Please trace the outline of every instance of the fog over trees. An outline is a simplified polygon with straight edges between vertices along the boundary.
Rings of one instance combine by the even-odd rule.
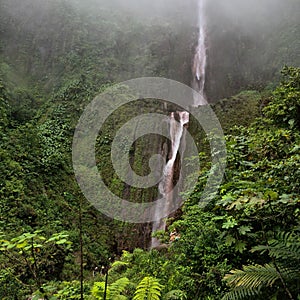
[[[199,39],[199,0],[0,0],[0,299],[34,299],[140,300],[144,299],[217,300],[223,299],[290,300],[300,299],[299,286],[300,258],[300,147],[300,0],[206,0],[204,9],[205,21],[205,71],[197,72],[192,68]],[[133,95],[125,86],[115,86],[125,80],[142,77],[162,77],[175,80],[190,86],[197,76],[205,76],[203,93],[217,117],[224,132],[227,153],[225,173],[216,194],[203,194],[208,180],[215,187],[214,175],[217,169],[212,163],[212,156],[219,158],[220,150],[212,146],[197,119],[208,106],[190,108],[189,115],[182,108],[162,99],[140,99],[118,107],[103,123],[96,140],[94,158],[97,166],[80,165],[83,171],[97,170],[110,193],[135,204],[154,202],[160,194],[159,184],[145,188],[134,186],[124,181],[115,170],[111,156],[111,149],[118,130],[132,119],[144,114],[154,113],[163,117],[164,122],[155,124],[167,135],[147,134],[132,142],[139,129],[151,127],[140,123],[117,137],[121,152],[128,160],[125,165],[142,177],[151,173],[151,156],[158,154],[164,157],[159,164],[162,169],[173,158],[170,173],[158,173],[158,179],[171,174],[166,187],[175,185],[182,170],[200,164],[200,168],[195,172],[196,184],[190,184],[190,176],[186,176],[188,189],[174,196],[186,199],[181,207],[161,222],[165,226],[156,226],[152,222],[136,223],[123,222],[110,218],[94,207],[83,194],[76,180],[72,160],[73,134],[83,111],[96,96],[112,88],[114,92],[100,102],[100,108],[114,108],[118,100],[131,100]],[[188,147],[187,130],[195,144],[199,153],[183,160],[173,149]],[[90,178],[88,188],[96,188],[98,179]],[[202,49],[196,65],[204,66]],[[205,195],[207,206],[198,206]],[[121,208],[117,205],[111,209],[118,212]],[[179,128],[176,120],[184,120]],[[212,135],[216,140],[220,142],[220,136]],[[83,132],[89,134],[90,126]]]

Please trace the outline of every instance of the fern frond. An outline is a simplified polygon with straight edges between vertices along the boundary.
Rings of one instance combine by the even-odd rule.
[[[110,294],[110,299],[116,299],[125,289],[130,282],[128,278],[124,277],[123,277],[113,282],[115,283],[110,284],[109,288]]]
[[[123,277],[111,284],[107,287],[107,300],[125,300],[128,298],[120,294],[125,290],[126,287],[129,283],[129,279],[125,277]],[[103,299],[104,295],[105,283],[103,282],[95,282],[92,288],[91,293],[96,299],[101,300]]]
[[[117,271],[124,268],[128,266],[129,264],[128,262],[120,261],[117,261],[113,262],[110,269],[109,268],[109,273],[115,271]]]
[[[269,251],[269,256],[281,260],[288,260],[299,261],[300,259],[300,244],[298,245],[290,245],[289,248],[285,245],[284,244],[277,241],[275,243],[275,241],[270,243],[270,246],[262,246],[264,245],[253,247],[252,251],[258,251],[262,253]]]
[[[269,256],[276,260],[276,267],[272,264],[258,265],[244,266],[242,270],[233,270],[223,278],[233,289],[224,296],[222,300],[235,299],[243,299],[247,297],[252,297],[255,293],[259,293],[260,289],[266,287],[272,287],[277,281],[281,281],[281,284],[299,279],[300,269],[299,271],[300,249],[300,239],[298,235],[293,232],[282,232],[277,235],[277,239],[270,241],[267,246],[261,245],[253,248],[251,252],[258,251],[262,253],[267,252]]]
[[[94,284],[91,290],[92,297],[93,295],[95,298],[100,300],[103,299],[104,291],[105,287],[105,283],[103,282],[94,282]],[[109,296],[110,294],[109,289],[107,289],[107,297],[109,300]]]
[[[160,299],[162,286],[156,278],[152,277],[145,277],[139,284],[137,287],[133,300],[158,300]]]
[[[259,288],[255,289],[254,288],[250,289],[246,287],[238,286],[240,287],[235,288],[224,295],[222,299],[220,300],[233,300],[246,299],[248,300],[253,298],[255,299],[259,293]]]
[[[252,249],[253,252],[258,251],[262,253],[268,252],[269,256],[280,260],[284,260],[295,261],[299,262],[300,258],[300,237],[291,233],[281,233],[279,234],[278,235],[278,239],[270,241],[268,246],[262,246],[264,245],[257,246]]]
[[[272,286],[279,278],[278,272],[275,267],[271,264],[265,264],[264,266],[260,265],[256,265],[244,266],[242,270],[232,270],[229,275],[228,273],[224,278],[230,286],[239,287],[245,287],[250,289],[257,288],[262,285],[267,286]]]

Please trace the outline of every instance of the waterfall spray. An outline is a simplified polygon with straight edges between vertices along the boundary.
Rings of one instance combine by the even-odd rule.
[[[204,11],[204,4],[205,0],[199,0],[198,5],[198,38],[192,65],[192,73],[193,77],[192,84],[192,88],[198,93],[194,93],[194,106],[198,106],[207,104],[207,102],[204,91],[205,86],[206,68],[207,61],[206,44],[206,21]]]

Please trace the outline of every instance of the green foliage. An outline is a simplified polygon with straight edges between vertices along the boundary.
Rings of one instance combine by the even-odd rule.
[[[22,282],[20,282],[20,280],[14,276],[14,267],[10,268],[4,268],[2,262],[0,262],[1,267],[0,276],[0,295],[1,299],[11,299],[11,295],[13,295],[18,298],[21,299],[25,297],[28,291],[24,286]]]
[[[0,247],[0,299],[25,299],[32,295],[36,298],[65,299],[80,299],[79,267],[81,258],[79,238],[79,230],[83,232],[84,295],[86,299],[103,299],[104,284],[102,276],[91,278],[92,270],[105,262],[113,254],[118,257],[123,249],[132,250],[138,246],[146,248],[149,235],[149,225],[131,225],[109,220],[84,201],[75,182],[71,166],[71,141],[74,127],[86,104],[98,93],[114,82],[137,76],[163,76],[190,82],[191,41],[194,29],[183,23],[181,11],[167,22],[161,20],[140,22],[129,14],[104,8],[96,15],[92,7],[88,16],[73,7],[66,1],[48,1],[45,5],[48,14],[41,14],[42,7],[33,5],[23,14],[15,13],[21,2],[30,6],[31,1],[6,0],[1,2],[1,35],[3,42],[0,55],[4,61],[0,66],[4,81],[0,83],[0,229],[4,234]],[[299,91],[299,68],[290,68],[283,70],[285,78],[269,99],[269,92],[245,91],[216,105],[217,112],[227,131],[228,168],[218,194],[206,208],[200,208],[198,204],[210,167],[207,156],[201,166],[198,183],[183,208],[181,217],[177,216],[168,227],[169,232],[176,229],[180,237],[162,252],[136,249],[131,253],[124,251],[120,259],[112,263],[109,273],[108,298],[113,299],[220,299],[231,288],[231,299],[244,295],[265,298],[267,285],[280,300],[286,293],[277,269],[295,298],[298,290],[299,242],[296,234],[300,216],[299,199],[300,184]],[[115,112],[100,131],[96,151],[97,166],[110,188],[120,196],[127,195],[130,201],[147,201],[156,198],[156,192],[128,188],[113,171],[110,161],[110,146],[116,132],[132,115],[147,112],[147,104],[140,102],[138,106],[128,105]],[[261,90],[262,82],[269,76],[254,69],[235,70],[230,63],[230,72],[217,72],[228,77],[229,87],[215,92],[222,94],[249,85],[248,79],[257,74],[254,88]],[[152,150],[160,147],[155,141],[142,138],[130,148],[131,166],[141,175]],[[238,50],[248,49],[252,42],[239,35]],[[258,104],[267,105],[263,110],[264,117],[249,124],[259,113]],[[232,286],[227,286],[222,279],[230,270],[235,270],[228,279]],[[162,112],[161,105],[155,102],[148,104],[153,110]],[[105,105],[114,105],[118,98],[115,94]],[[169,233],[158,233],[168,243]],[[126,146],[129,140],[124,135],[122,142]],[[82,212],[82,219],[78,219],[79,205]],[[122,90],[122,97],[132,96]],[[231,127],[237,123],[248,127]],[[297,43],[297,39],[290,38],[291,43]],[[290,31],[299,29],[287,26]]]
[[[1,78],[0,81],[0,132],[1,136],[7,129],[8,124],[9,126],[9,116],[10,112],[9,109],[7,92],[6,88]]]
[[[165,300],[183,300],[187,299],[187,297],[185,293],[183,291],[179,290],[173,290],[169,292],[162,298]]]
[[[253,247],[252,252],[257,251],[263,254],[263,253],[267,252],[270,257],[280,261],[285,261],[285,263],[291,266],[295,266],[299,265],[300,261],[300,240],[298,232],[279,232],[276,238],[270,240],[266,246],[262,245],[257,246]]]
[[[76,280],[71,281],[63,281],[61,282],[49,281],[41,286],[39,289],[32,294],[32,299],[35,300],[43,299],[56,300],[63,300],[74,299],[81,300],[81,286],[80,281]],[[90,283],[83,282],[83,293],[84,299],[92,299],[90,293]]]
[[[221,200],[217,202],[218,209],[225,206],[227,213],[239,221],[237,225],[245,224],[234,233],[234,226],[226,237],[226,244],[235,246],[238,235],[244,235],[248,243],[248,250],[252,244],[251,253],[261,252],[261,256],[256,257],[248,254],[246,259],[250,259],[254,264],[244,266],[242,270],[233,270],[224,278],[233,289],[222,299],[248,299],[252,297],[262,299],[267,295],[273,294],[274,299],[292,299],[296,297],[299,283],[299,239],[298,234],[299,222],[299,150],[297,146],[299,142],[299,129],[297,124],[299,100],[299,70],[295,68],[287,68],[283,71],[286,78],[275,91],[274,97],[264,111],[269,119],[261,120],[248,129],[242,129],[243,138],[239,137],[230,140],[229,162],[235,166],[227,171],[227,177],[236,184],[225,183],[221,192],[223,196]],[[257,261],[265,264],[255,264]],[[237,168],[239,173],[234,174]],[[237,148],[237,152],[231,151]]]
[[[61,283],[59,291],[58,290],[55,294],[54,293],[55,299],[63,300],[72,299],[80,299],[80,282],[78,281],[73,281],[71,282],[63,282]]]
[[[273,122],[281,127],[292,129],[300,130],[300,72],[299,68],[293,67],[285,67],[282,72],[284,79],[279,86],[275,89],[273,97],[271,98],[271,102],[264,110],[265,115],[274,121]]]
[[[178,242],[174,243],[170,250],[176,258],[173,263],[183,267],[182,281],[176,285],[187,292],[192,299],[199,297],[203,299],[220,299],[226,290],[226,286],[222,282],[222,277],[232,269],[237,270],[242,265],[250,264],[239,271],[234,271],[234,275],[225,277],[243,281],[246,285],[235,284],[231,291],[226,295],[224,299],[237,299],[243,295],[247,299],[263,299],[267,294],[265,287],[272,284],[271,292],[280,299],[287,296],[286,288],[295,296],[299,282],[296,275],[299,269],[299,261],[293,259],[298,256],[299,241],[294,238],[279,238],[284,231],[289,236],[295,236],[292,232],[298,228],[300,223],[299,219],[300,159],[298,145],[300,141],[299,131],[275,122],[270,116],[255,120],[249,127],[237,127],[232,130],[231,134],[226,136],[227,142],[227,167],[224,180],[216,197],[206,208],[202,209],[197,205],[209,171],[210,165],[203,162],[199,178],[198,184],[185,204],[183,217],[171,224],[170,231],[174,228],[180,233],[181,237]],[[191,279],[188,284],[184,285],[184,275]],[[297,79],[290,79],[289,85],[293,86],[292,81]],[[278,109],[272,103],[274,112]],[[251,284],[258,284],[254,288]],[[258,246],[267,243],[267,246]],[[259,249],[261,254],[256,254]],[[282,283],[282,277],[286,286]]]
[[[128,298],[125,296],[120,294],[125,290],[129,283],[130,283],[128,278],[124,277],[123,277],[108,285],[107,290],[107,295],[106,299],[109,300],[125,300]],[[91,293],[96,299],[100,300],[104,299],[105,282],[95,282],[92,288]]]
[[[159,300],[161,296],[161,291],[162,287],[157,279],[152,277],[145,277],[138,285],[133,300]]]
[[[261,100],[262,95],[257,91],[243,91],[236,95],[229,98],[220,100],[212,106],[222,126],[223,132],[228,133],[232,131],[235,125],[247,126],[255,120],[255,118],[259,117],[259,104]]]
[[[236,300],[237,299],[242,299],[253,296],[258,293],[262,286],[267,287],[273,286],[276,282],[280,280],[279,274],[274,266],[269,264],[263,266],[259,265],[249,266],[244,266],[242,270],[232,270],[228,276],[227,274],[224,278],[230,286],[236,287],[233,292],[231,292],[222,299],[231,299],[233,293]],[[281,274],[288,276],[290,272],[283,270]]]
[[[4,268],[9,271],[14,278],[25,286],[29,284],[39,288],[45,280],[51,278],[55,273],[57,268],[63,263],[65,255],[71,250],[71,243],[68,239],[69,235],[65,232],[56,233],[47,238],[41,234],[39,230],[32,233],[25,233],[11,239],[5,239],[4,235],[1,236],[0,245],[0,258]]]
[[[42,153],[41,158],[41,165],[45,167],[45,171],[49,171],[53,169],[53,167],[59,167],[65,163],[65,159],[64,156],[68,148],[68,141],[66,133],[69,129],[62,119],[58,117],[54,120],[48,120],[42,124],[39,128],[39,136],[41,144],[41,149]]]

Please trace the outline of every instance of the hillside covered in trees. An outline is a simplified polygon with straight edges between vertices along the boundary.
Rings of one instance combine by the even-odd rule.
[[[165,77],[190,85],[192,78],[191,67],[197,36],[197,0],[138,1],[72,0],[0,0],[0,158],[0,299],[202,299],[206,300],[231,299],[300,299],[300,70],[299,66],[300,4],[298,0],[278,1],[263,0],[255,6],[232,0],[225,4],[220,0],[207,1],[207,75],[205,91],[225,133],[227,164],[223,180],[217,192],[205,207],[198,205],[211,168],[209,143],[192,117],[188,129],[198,146],[201,169],[197,175],[197,184],[189,193],[184,205],[166,221],[166,230],[154,233],[161,245],[150,250],[152,223],[134,224],[111,219],[100,212],[84,197],[76,181],[72,164],[72,141],[75,127],[85,107],[100,93],[122,81],[139,77]],[[153,201],[157,195],[157,188],[143,190],[126,185],[115,173],[110,158],[110,149],[118,128],[138,114],[153,112],[169,115],[174,108],[158,99],[123,106],[106,122],[97,139],[96,156],[98,171],[105,175],[105,183],[115,194],[134,202]],[[150,152],[159,147],[160,139],[143,137],[132,146],[129,159],[136,174],[145,175],[149,170]],[[194,156],[184,163],[193,163]]]

